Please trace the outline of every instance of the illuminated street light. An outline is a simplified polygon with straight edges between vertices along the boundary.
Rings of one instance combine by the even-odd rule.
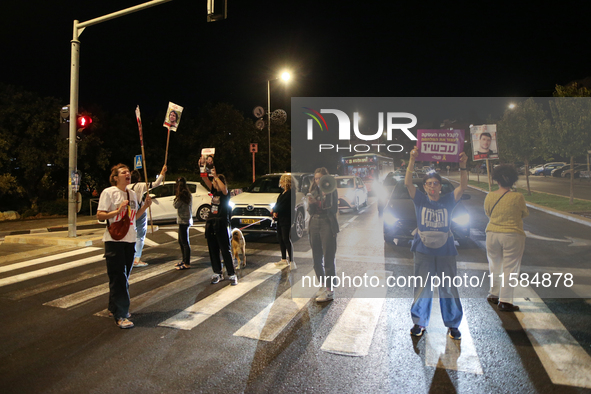
[[[513,109],[517,106],[513,103],[512,103],[511,104],[510,103],[508,107],[509,109]]]
[[[270,99],[270,82],[279,79],[279,77],[275,78],[267,81],[268,95],[268,106],[267,110],[268,124],[268,155],[269,169],[269,173],[271,173],[271,122]],[[289,80],[291,76],[289,72],[286,71],[282,73],[280,78],[285,81]]]

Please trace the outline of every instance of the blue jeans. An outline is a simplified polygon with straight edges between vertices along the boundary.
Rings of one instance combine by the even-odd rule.
[[[422,277],[423,283],[423,287],[417,286],[414,290],[414,301],[411,307],[411,314],[414,324],[427,327],[429,323],[432,304],[433,290],[431,287],[431,278],[436,276],[440,278],[442,283],[438,288],[440,305],[443,320],[446,327],[458,328],[463,316],[463,311],[459,296],[458,289],[447,278],[453,279],[457,273],[456,256],[437,256],[414,252],[414,275]]]
[[[129,311],[130,302],[130,298],[128,290],[129,285],[128,280],[130,274],[133,266],[134,243],[126,242],[111,242],[109,241],[104,243],[105,247],[105,256],[110,290],[109,295],[108,310],[112,312],[116,321],[120,318],[126,318]]]
[[[136,223],[135,223],[137,235],[135,247],[135,251],[134,258],[139,260],[141,257],[145,239],[147,231],[147,215],[144,211],[144,214],[140,217],[136,217]]]

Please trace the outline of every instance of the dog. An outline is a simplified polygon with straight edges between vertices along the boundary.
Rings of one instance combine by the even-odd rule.
[[[245,240],[243,235],[240,229],[236,228],[231,231],[231,238],[232,254],[237,263],[236,269],[238,269],[246,267],[246,263]],[[242,262],[240,259],[240,253],[242,253]]]

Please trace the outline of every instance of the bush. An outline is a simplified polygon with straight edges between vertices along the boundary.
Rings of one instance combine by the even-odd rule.
[[[59,199],[54,201],[49,201],[43,202],[39,204],[39,210],[44,216],[59,215],[68,215],[68,199]]]

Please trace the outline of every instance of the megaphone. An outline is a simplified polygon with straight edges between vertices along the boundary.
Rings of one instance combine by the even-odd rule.
[[[318,186],[320,191],[326,194],[329,194],[336,190],[336,185],[337,187],[336,181],[334,177],[330,175],[325,175],[320,178]]]

